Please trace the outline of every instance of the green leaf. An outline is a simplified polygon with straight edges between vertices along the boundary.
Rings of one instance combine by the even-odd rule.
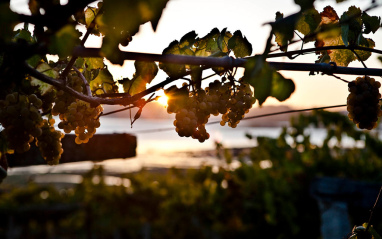
[[[373,48],[375,47],[375,43],[372,39],[366,38],[364,38],[363,35],[360,39],[360,44],[358,45],[369,48]],[[361,58],[359,59],[357,57],[357,60],[359,60],[365,61],[371,56],[372,52],[359,50],[355,50],[355,51],[358,55]]]
[[[300,5],[302,11],[307,10],[305,9],[310,9],[314,7],[313,4],[315,0],[294,0],[295,3],[299,5]]]
[[[197,33],[196,35],[195,31],[192,31],[186,34],[180,39],[179,46],[181,52],[185,51],[192,48],[195,41],[196,41]]]
[[[132,79],[124,78],[123,80],[119,81],[123,86],[125,92],[131,94],[129,95],[134,95],[143,91],[146,90],[146,84],[149,84],[155,77],[158,71],[158,68],[155,62],[147,62],[135,61],[135,65],[136,71]]]
[[[151,21],[152,25],[155,31],[158,22],[166,5],[169,0],[152,0],[130,1],[127,4],[125,0],[105,0],[103,3],[103,14],[96,18],[96,22],[99,27],[100,32],[107,36],[107,40],[103,42],[102,50],[106,57],[113,63],[122,65],[123,61],[120,56],[115,54],[118,50],[119,43],[125,46],[131,41],[131,37],[137,33],[141,24]]]
[[[210,33],[209,33],[205,36],[203,38],[199,39],[195,42],[196,49],[195,54],[197,56],[203,56],[205,57],[220,51],[220,50],[217,43],[217,39],[218,39],[220,35],[220,31],[216,28],[215,28],[213,29],[212,29]]]
[[[173,77],[177,77],[185,74],[186,72],[186,66],[181,64],[160,63],[159,63],[159,68],[160,68],[167,73],[168,76]],[[167,54],[172,54],[177,55],[175,54],[181,55],[181,52],[179,47],[179,43],[176,39],[175,41],[171,42],[169,46],[166,48],[164,50],[162,54],[164,55]]]
[[[94,58],[90,57],[92,58],[84,58],[84,63],[86,64],[86,68],[87,70],[100,69],[104,68],[104,65],[103,58]]]
[[[379,60],[380,60],[382,64],[382,56],[379,56],[378,59]]]
[[[221,32],[217,40],[217,44],[220,51],[226,53],[229,51],[228,46],[228,42],[232,35],[230,32],[226,31],[227,28],[224,28]]]
[[[124,78],[120,83],[122,83],[125,92],[131,94],[129,95],[134,95],[143,91],[146,90],[146,81],[140,76],[134,76],[133,79]]]
[[[28,43],[34,43],[36,42],[34,37],[32,36],[31,32],[25,29],[21,29],[17,30],[15,35],[13,39],[15,41],[19,40],[20,39],[21,39],[27,42]]]
[[[360,8],[354,7],[356,6],[352,6],[350,7],[349,7],[348,11],[344,12],[340,19],[341,31],[342,40],[346,46],[356,44],[357,40],[359,36],[362,32],[362,25],[361,12]]]
[[[112,76],[108,70],[106,69],[108,68],[105,68],[101,70],[100,69],[99,73],[95,79],[91,81],[90,82],[89,84],[92,92],[96,94],[110,93],[114,93],[118,91],[117,90],[115,86],[115,83]]]
[[[233,35],[228,41],[228,45],[229,49],[233,50],[234,53],[236,57],[245,57],[251,55],[252,51],[252,46],[244,36],[243,38],[241,31],[237,30],[239,31],[235,31]]]
[[[260,105],[262,105],[271,93],[272,89],[272,85],[273,69],[272,70],[266,61],[259,56],[248,60],[245,66],[245,72],[243,78],[244,81],[247,82],[254,87],[254,95],[258,100]]]
[[[292,93],[293,93],[295,89],[295,85],[293,81],[289,79],[284,78],[281,74],[276,71],[273,72],[272,83],[271,96],[275,97],[276,99],[280,101],[284,101],[289,98]]]
[[[282,51],[287,51],[287,49],[289,41],[293,38],[294,34],[295,25],[297,20],[297,15],[293,16],[289,16],[288,18],[284,18],[282,13],[278,12],[276,14],[275,22],[271,24],[272,28],[272,31],[275,36],[275,41],[278,45]]]
[[[149,62],[135,61],[136,75],[138,75],[147,83],[152,83],[150,82],[154,79],[158,72],[158,66],[154,63],[156,62]]]
[[[349,34],[349,24],[342,24],[341,27],[341,31],[342,41],[343,41],[345,46],[348,46],[349,44],[348,36]]]
[[[78,38],[82,35],[81,34],[78,30],[75,29],[75,26],[67,24],[58,31],[51,37],[51,41],[48,48],[49,48],[50,54],[55,54],[59,55],[60,59],[68,56],[72,54],[74,47],[78,46],[80,43],[80,39]]]
[[[364,26],[364,32],[365,34],[369,34],[371,32],[375,33],[379,28],[381,24],[381,17],[377,16],[370,16],[365,12],[363,12],[362,15],[362,19]]]
[[[58,78],[59,77],[59,73],[55,70],[50,67],[45,61],[37,66],[36,70],[54,79]],[[47,83],[41,81],[36,78],[32,77],[31,80],[31,85],[34,86],[38,86],[42,96],[49,92],[53,89],[53,86]]]
[[[288,99],[295,89],[294,81],[285,78],[272,67],[260,56],[257,56],[249,60],[248,60],[245,66],[245,72],[243,78],[244,81],[247,82],[254,87],[254,92],[255,98],[259,100],[260,107],[269,96],[275,97],[277,100],[282,101]]]
[[[311,34],[316,30],[319,25],[321,21],[321,17],[317,10],[313,8],[312,8],[303,12],[298,20],[296,24],[295,29],[305,35],[307,35]],[[305,42],[311,41],[314,39],[305,39]]]

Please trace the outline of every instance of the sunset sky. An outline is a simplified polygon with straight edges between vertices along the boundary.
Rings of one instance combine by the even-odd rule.
[[[128,51],[154,53],[162,53],[163,49],[175,39],[179,40],[183,35],[193,30],[201,37],[207,34],[215,27],[222,29],[226,27],[232,32],[239,30],[246,36],[253,47],[253,54],[262,52],[270,30],[269,26],[263,24],[274,20],[276,11],[284,12],[284,16],[297,12],[300,8],[291,0],[269,0],[265,1],[251,0],[170,0],[159,23],[157,31],[153,32],[150,23],[142,25],[138,34],[133,37],[133,41],[126,47],[120,49]],[[342,104],[346,103],[347,91],[347,85],[343,82],[328,76],[309,76],[307,72],[292,72],[280,71],[284,76],[293,79],[296,85],[296,90],[289,100],[281,103],[269,98],[263,105],[288,105],[298,108]],[[333,1],[315,1],[316,10],[321,11],[326,5],[332,5],[340,17],[352,4],[365,9],[370,1],[347,1],[338,5]],[[109,65],[109,69],[115,78],[130,77],[134,74],[133,61],[125,61],[123,67]],[[28,13],[26,0],[13,0],[11,3],[12,9],[18,12]],[[313,54],[299,57],[292,62],[314,63],[317,57]],[[382,30],[374,34],[369,35],[376,43],[376,48],[382,49]],[[382,66],[375,53],[366,63],[369,68]],[[85,45],[91,47],[100,47],[101,39],[92,36]],[[161,71],[152,83],[152,85],[161,81],[167,76]],[[369,15],[376,15],[381,16],[382,7],[369,11]],[[351,62],[349,67],[363,67],[359,62]],[[302,46],[296,43],[288,50],[297,50]],[[271,61],[290,61],[286,58],[276,58]],[[340,76],[350,81],[357,76]],[[312,44],[306,44],[304,48],[312,47]]]

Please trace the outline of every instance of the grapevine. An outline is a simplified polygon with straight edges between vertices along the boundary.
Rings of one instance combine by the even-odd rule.
[[[382,69],[367,68],[365,62],[373,53],[382,54],[381,50],[375,49],[375,42],[369,36],[380,28],[381,17],[368,15],[368,11],[378,6],[374,3],[364,11],[352,5],[340,15],[330,6],[316,10],[312,1],[298,1],[300,11],[286,17],[280,12],[276,13],[276,21],[270,23],[271,29],[263,54],[253,56],[251,44],[239,29],[231,33],[227,28],[222,29],[214,28],[204,36],[200,36],[194,31],[189,32],[179,39],[172,42],[159,54],[127,52],[120,50],[120,43],[124,46],[131,42],[142,24],[150,21],[155,30],[168,0],[148,1],[143,4],[103,1],[95,5],[87,6],[91,1],[71,1],[64,6],[57,2],[46,4],[29,4],[31,15],[24,15],[12,11],[6,3],[1,4],[0,31],[0,83],[2,87],[0,93],[0,111],[1,137],[4,148],[1,152],[27,152],[35,139],[48,163],[57,163],[62,151],[59,146],[60,135],[54,130],[53,115],[60,119],[57,127],[66,133],[75,132],[77,145],[88,142],[100,125],[101,104],[122,105],[126,109],[139,108],[133,122],[139,118],[144,107],[150,101],[144,98],[158,99],[157,91],[163,89],[169,98],[167,112],[175,114],[174,127],[180,137],[191,137],[203,142],[210,137],[205,127],[211,117],[221,115],[220,124],[235,128],[257,101],[260,106],[270,97],[285,102],[296,90],[293,80],[284,77],[278,70],[308,71],[312,73],[321,72],[328,75],[341,74],[380,76]],[[373,129],[381,113],[378,89],[381,85],[370,77],[364,76],[349,84],[348,110],[350,119],[361,129]],[[104,63],[104,58],[114,64],[123,64],[124,60],[135,60],[135,73],[132,77],[115,80]],[[267,62],[268,58],[287,56],[292,59],[309,52],[318,54],[317,64],[305,63]],[[222,78],[214,81],[205,88],[201,88],[201,77],[209,68]],[[90,34],[103,37],[101,48],[87,48],[85,43]],[[156,85],[150,84],[160,69],[169,76]],[[302,43],[300,51],[287,51],[289,46],[298,42]],[[49,136],[54,139],[51,147],[55,149],[51,153],[44,143]],[[185,79],[189,82],[181,87],[169,86],[176,81]],[[365,68],[346,67],[352,62],[359,60]],[[58,55],[57,62],[48,61],[47,55]],[[316,47],[307,49],[303,44],[312,41]],[[235,73],[238,67],[244,67],[244,76]],[[14,26],[24,22],[24,28],[14,31]],[[34,25],[33,33],[28,29],[29,23]],[[87,31],[80,34],[78,26]]]

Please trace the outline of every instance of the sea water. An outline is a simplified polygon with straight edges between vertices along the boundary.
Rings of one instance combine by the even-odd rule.
[[[220,165],[224,163],[213,154],[194,154],[191,152],[209,151],[213,151],[216,147],[217,142],[228,148],[246,148],[256,146],[256,137],[261,136],[275,138],[279,136],[283,127],[259,127],[239,126],[234,129],[227,126],[222,127],[218,124],[207,125],[206,128],[211,138],[202,143],[195,139],[183,137],[179,137],[175,130],[171,120],[140,119],[135,122],[132,128],[129,119],[121,118],[105,117],[101,119],[101,126],[96,132],[100,134],[129,133],[137,136],[137,156],[132,158],[124,159],[112,159],[101,162],[94,163],[90,159],[86,159],[82,162],[77,162],[64,164],[53,166],[42,165],[16,168],[9,169],[8,174],[13,175],[27,174],[31,175],[42,174],[60,174],[65,173],[76,174],[81,174],[91,169],[96,164],[102,165],[106,171],[117,174],[137,171],[143,168],[160,167],[158,168],[180,167],[184,168],[191,167],[198,167],[203,164]],[[327,135],[325,129],[312,128],[308,130],[311,136],[311,143],[319,145]],[[355,142],[348,138],[344,138],[343,146],[353,146]],[[255,138],[250,141],[245,135],[247,134],[251,135]]]

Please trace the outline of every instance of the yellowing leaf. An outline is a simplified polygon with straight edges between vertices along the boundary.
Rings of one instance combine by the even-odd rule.
[[[58,78],[59,77],[59,73],[55,70],[50,67],[45,61],[37,66],[36,70],[54,79]],[[36,78],[32,77],[31,80],[31,85],[34,86],[38,86],[40,91],[42,95],[44,95],[49,92],[53,89],[53,86],[47,83],[41,81]]]

